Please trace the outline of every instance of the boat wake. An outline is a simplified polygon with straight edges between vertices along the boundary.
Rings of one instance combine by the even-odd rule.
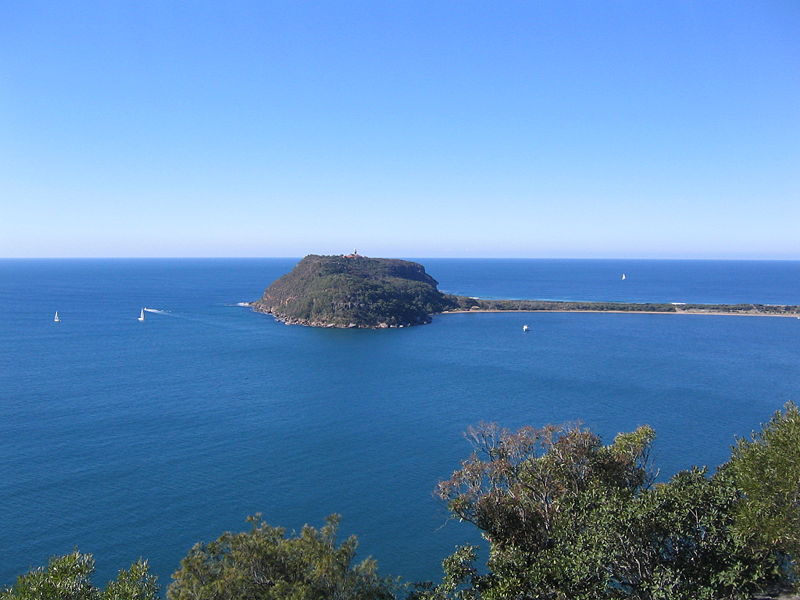
[[[248,302],[236,302],[238,303],[229,304],[225,304],[225,306],[234,307],[250,307],[252,303]]]
[[[152,308],[144,308],[143,310],[146,312],[152,313],[163,314],[168,314],[169,312],[170,311],[156,309]]]

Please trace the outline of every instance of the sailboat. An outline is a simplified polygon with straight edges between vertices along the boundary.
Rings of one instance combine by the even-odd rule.
[[[59,316],[58,311],[56,311],[54,317],[54,322],[58,323],[59,322],[61,321]]]
[[[528,325],[526,324],[524,324],[522,330],[527,333],[530,329]]]
[[[624,272],[621,276],[621,280],[625,280],[626,279],[626,275]]]
[[[145,312],[143,307],[140,312],[140,316],[138,317],[138,321],[143,322],[145,319]]]

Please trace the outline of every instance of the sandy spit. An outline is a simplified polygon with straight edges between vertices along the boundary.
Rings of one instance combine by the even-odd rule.
[[[668,311],[645,311],[601,310],[581,310],[559,309],[518,310],[480,309],[478,310],[455,310],[438,313],[442,315],[453,314],[488,313],[598,313],[627,314],[681,315],[696,315],[729,316],[770,317],[796,318],[800,317],[800,315],[794,314],[784,314],[749,312],[735,312],[688,310]]]

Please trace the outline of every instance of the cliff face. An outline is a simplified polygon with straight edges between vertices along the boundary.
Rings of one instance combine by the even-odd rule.
[[[252,304],[253,310],[271,314],[285,323],[325,327],[355,327],[378,328],[407,326],[430,322],[431,314],[454,308],[452,300],[438,291],[436,282],[420,264],[396,259],[370,258],[359,256],[329,256],[309,255],[300,261],[291,272],[278,279],[266,289],[261,299]]]

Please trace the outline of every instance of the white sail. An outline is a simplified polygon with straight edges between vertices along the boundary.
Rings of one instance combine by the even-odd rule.
[[[529,327],[527,324],[522,326],[524,327],[522,328],[523,332],[527,332],[529,331]]]
[[[624,272],[621,277],[621,280],[625,280],[626,279],[626,275]]]
[[[140,312],[140,316],[138,317],[138,321],[143,322],[145,319],[145,313],[143,308]]]
[[[58,312],[59,311],[56,311],[54,317],[54,322],[60,322],[60,318]]]

